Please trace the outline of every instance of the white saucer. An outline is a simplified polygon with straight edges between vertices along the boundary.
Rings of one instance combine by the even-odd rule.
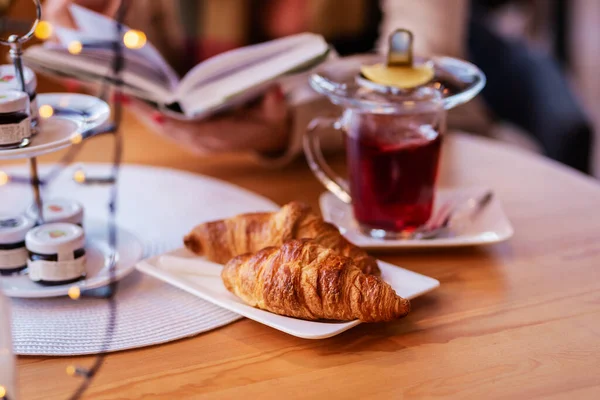
[[[0,160],[36,157],[45,154],[60,150],[71,145],[73,137],[84,131],[95,128],[107,121],[110,114],[110,109],[107,103],[95,97],[82,94],[55,93],[37,95],[38,107],[47,105],[53,108],[53,115],[48,118],[39,118],[38,134],[32,140],[28,146],[16,149],[0,150]]]
[[[411,240],[392,240],[376,239],[365,235],[359,231],[357,223],[354,218],[351,205],[346,204],[329,192],[325,192],[320,197],[320,207],[324,219],[336,225],[348,240],[365,249],[420,248],[454,247],[483,245],[501,242],[509,239],[513,234],[513,229],[502,208],[500,201],[494,196],[488,205],[474,221],[464,226],[460,231],[451,229],[450,234],[433,239]],[[486,191],[481,188],[463,188],[459,189],[438,189],[434,206],[434,215],[438,208],[449,200],[461,196],[468,197],[480,195]]]
[[[100,221],[89,221],[85,220],[84,227],[87,237],[86,250],[87,262],[86,266],[87,274],[86,279],[71,284],[52,286],[45,286],[35,283],[29,279],[25,272],[19,275],[7,276],[0,276],[0,288],[8,297],[29,298],[39,298],[63,296],[67,295],[70,287],[75,286],[80,287],[81,291],[97,288],[107,285],[111,279],[108,260],[110,256],[110,250],[107,239],[107,224]],[[115,277],[118,281],[133,271],[135,265],[143,256],[142,244],[134,235],[123,229],[117,228],[118,248],[117,262],[115,270]]]
[[[164,262],[159,255],[143,261],[137,264],[137,269],[143,272],[169,283],[214,304],[276,329],[297,337],[308,339],[324,339],[338,334],[360,324],[358,320],[347,322],[308,321],[279,315],[249,306],[227,290],[223,284],[220,275],[221,265],[206,261],[200,257],[195,256],[185,249],[179,249],[165,254]],[[377,261],[382,273],[382,278],[392,286],[398,295],[411,299],[433,290],[439,286],[438,280],[389,264],[381,261]],[[176,266],[174,260],[181,266]],[[194,272],[201,271],[201,275]],[[183,263],[179,258],[183,258]]]

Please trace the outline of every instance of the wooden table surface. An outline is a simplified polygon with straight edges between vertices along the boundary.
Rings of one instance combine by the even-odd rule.
[[[405,319],[389,324],[364,324],[333,338],[315,341],[299,339],[246,319],[199,336],[163,345],[111,354],[85,397],[91,399],[196,398],[201,395],[218,399],[245,398],[433,398],[437,397],[484,398],[600,398],[600,217],[600,186],[592,180],[542,158],[488,140],[462,135],[449,135],[446,141],[441,176],[442,186],[490,185],[499,197],[516,231],[511,241],[494,246],[456,250],[383,253],[377,257],[440,280],[441,288],[413,301],[413,312]],[[125,161],[187,170],[226,180],[265,196],[281,204],[296,198],[316,206],[322,188],[302,161],[281,170],[263,169],[244,157],[224,156],[210,159],[195,157],[145,131],[131,116],[125,116]],[[66,376],[65,369],[70,364],[88,365],[93,358],[20,357],[17,362],[22,399],[65,399],[79,381]],[[104,138],[87,143],[80,159],[86,161],[108,161],[109,138]],[[56,160],[56,154],[41,160]]]

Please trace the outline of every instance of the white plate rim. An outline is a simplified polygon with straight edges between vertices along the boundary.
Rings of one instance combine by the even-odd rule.
[[[350,235],[344,233],[344,236],[353,243],[358,246],[365,249],[426,249],[491,245],[509,240],[514,234],[514,229],[503,208],[502,204],[495,195],[492,201],[496,202],[506,226],[506,233],[492,237],[479,237],[475,236],[465,237],[458,236],[447,238],[420,240],[380,240],[375,243],[375,239],[368,238],[368,241],[361,240],[362,234],[354,232]],[[335,201],[342,202],[327,190],[319,195],[319,206],[324,219],[329,222],[337,226],[333,221],[326,203],[330,197]],[[470,187],[450,188],[441,188],[437,190],[444,192],[462,190],[483,192],[488,189],[476,186],[468,186]]]
[[[95,102],[103,109],[99,117],[93,121],[82,123],[81,121],[63,116],[53,116],[45,120],[57,119],[64,120],[71,122],[74,126],[72,133],[56,141],[40,144],[31,144],[23,148],[11,149],[0,151],[0,160],[25,158],[43,155],[51,152],[58,151],[70,146],[72,143],[72,138],[84,130],[96,128],[106,122],[110,115],[110,108],[107,103],[100,99],[90,95],[75,93],[45,93],[37,95],[37,100],[38,106],[50,104],[56,104],[62,98],[70,97],[84,99]],[[39,117],[40,121],[38,135],[43,135],[44,118]]]
[[[272,323],[268,318],[264,319],[256,316],[261,314],[271,316],[275,316],[279,319],[296,321],[296,318],[281,316],[262,310],[257,309],[244,304],[239,301],[224,301],[211,295],[192,283],[186,282],[185,278],[186,274],[179,274],[167,271],[157,266],[162,255],[158,255],[141,261],[136,265],[137,270],[161,280],[214,304],[218,306],[239,314],[245,317],[272,328],[297,337],[305,339],[325,339],[339,334],[362,323],[357,320],[343,323],[341,322],[332,323],[313,321],[305,321],[317,324],[329,325],[336,328],[325,333],[317,335],[291,329],[285,326]],[[391,268],[401,270],[403,274],[410,274],[428,282],[428,285],[406,297],[412,299],[434,290],[440,286],[440,282],[436,279],[394,265],[380,260],[377,260],[381,268]],[[177,249],[164,254],[171,254],[186,251],[182,249]],[[249,308],[252,312],[248,312]]]

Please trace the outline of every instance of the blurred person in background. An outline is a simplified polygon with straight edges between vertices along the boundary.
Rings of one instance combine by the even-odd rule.
[[[472,102],[450,113],[449,126],[486,134],[495,119],[506,120],[521,128],[539,142],[546,154],[583,172],[589,172],[591,141],[591,128],[556,62],[549,56],[531,49],[523,40],[507,39],[491,27],[494,11],[516,1],[486,0],[273,0],[131,0],[124,23],[142,31],[181,75],[203,60],[222,52],[238,47],[306,31],[322,34],[334,47],[340,55],[367,52],[377,47],[383,49],[388,35],[399,26],[414,31],[416,53],[425,55],[440,54],[470,59],[481,68],[488,78],[488,84],[483,93],[484,107],[481,101]],[[309,120],[328,111],[334,115],[337,111],[323,99],[294,108],[289,107],[281,90],[275,86],[256,104],[199,122],[182,122],[165,117],[143,103],[135,101],[131,104],[137,116],[155,131],[199,153],[231,151],[253,151],[264,161],[273,165],[283,165],[301,152],[301,136]],[[46,0],[44,18],[58,25],[69,26],[73,25],[66,7],[74,0]],[[121,0],[78,0],[78,4],[113,17]],[[328,135],[333,147],[340,136]],[[516,3],[532,3],[525,0]]]
[[[482,93],[482,97],[496,119],[509,121],[533,137],[540,145],[545,154],[584,173],[590,173],[593,136],[592,125],[582,106],[571,89],[563,68],[568,66],[568,3],[563,0],[550,1],[522,0],[473,0],[468,37],[469,59],[481,68],[487,77],[487,84]]]

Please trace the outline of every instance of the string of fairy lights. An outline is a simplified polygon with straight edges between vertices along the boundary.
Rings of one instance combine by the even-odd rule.
[[[37,178],[37,165],[34,161],[35,174],[27,178],[11,174],[0,169],[0,187],[10,183],[31,185],[35,190],[41,186],[47,185],[68,165],[72,162],[88,139],[107,134],[112,135],[114,141],[112,167],[110,174],[105,177],[88,177],[82,169],[75,170],[72,177],[75,182],[84,185],[106,184],[110,192],[108,208],[108,240],[111,251],[109,258],[110,283],[99,297],[108,300],[109,310],[109,318],[106,329],[104,342],[91,366],[87,368],[70,364],[66,369],[66,375],[74,377],[79,377],[83,379],[69,399],[79,399],[87,389],[103,364],[115,327],[117,311],[115,297],[118,285],[115,273],[117,254],[116,220],[118,177],[122,153],[122,139],[120,127],[122,115],[121,90],[119,77],[124,64],[123,47],[134,50],[142,48],[146,43],[146,36],[142,31],[131,29],[123,32],[125,28],[122,23],[131,0],[122,0],[114,18],[117,41],[109,43],[113,51],[112,78],[114,83],[112,103],[113,119],[110,123],[93,130],[74,134],[70,139],[72,145],[70,149],[44,178]],[[39,0],[32,0],[37,8],[38,18],[34,24],[34,36],[43,41],[53,39],[54,29],[51,23],[40,18],[41,8]],[[56,111],[49,105],[43,105],[38,108],[39,116],[43,119],[51,118]],[[78,285],[72,285],[68,291],[68,295],[73,301],[89,294],[83,293]],[[84,45],[78,41],[72,41],[66,46],[69,53],[76,55],[83,51]],[[11,395],[0,381],[0,400],[11,400]],[[104,82],[100,92],[106,96],[108,82]],[[20,63],[19,59],[19,63],[15,62],[15,69]]]

